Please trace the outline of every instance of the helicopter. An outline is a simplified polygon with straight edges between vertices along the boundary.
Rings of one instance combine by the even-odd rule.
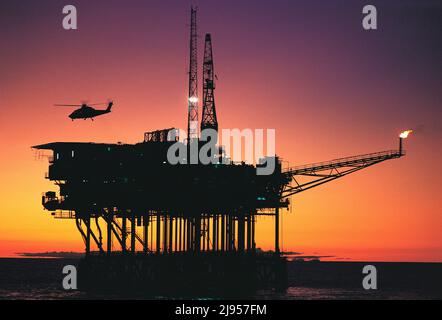
[[[81,107],[76,110],[73,111],[69,116],[72,120],[77,119],[83,119],[85,120],[89,118],[93,121],[94,117],[109,113],[111,112],[111,109],[113,105],[113,101],[111,101],[107,103],[107,109],[96,109],[90,106],[103,105],[105,105],[106,103],[99,103],[91,104],[83,103],[79,105],[69,104],[55,104],[55,106]]]

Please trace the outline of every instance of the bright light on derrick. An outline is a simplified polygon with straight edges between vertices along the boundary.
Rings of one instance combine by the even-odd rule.
[[[198,102],[198,97],[194,96],[193,96],[189,98],[189,102],[194,103]]]

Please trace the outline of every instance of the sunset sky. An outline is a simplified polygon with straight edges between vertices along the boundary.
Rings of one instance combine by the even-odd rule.
[[[293,166],[342,157],[397,148],[397,136],[401,130],[412,128],[416,131],[405,143],[408,156],[380,164],[293,197],[292,211],[283,213],[283,250],[319,255],[330,255],[337,259],[376,261],[442,261],[442,178],[440,165],[442,157],[442,5],[440,1],[361,1],[227,0],[183,1],[109,0],[103,1],[22,0],[0,2],[0,140],[2,148],[0,163],[0,256],[12,256],[18,252],[83,251],[84,246],[73,220],[55,220],[41,207],[41,193],[58,188],[43,178],[48,166],[47,160],[36,160],[31,145],[58,141],[117,142],[136,143],[142,141],[144,132],[169,127],[187,128],[188,23],[191,3],[198,5],[199,65],[201,70],[204,33],[212,33],[215,69],[217,75],[216,104],[220,128],[272,128],[276,130],[276,152]],[[114,111],[93,121],[72,121],[66,116],[73,110],[53,107],[54,103],[102,102],[109,98],[115,101]],[[258,245],[265,249],[273,249],[273,230],[270,218],[264,218],[258,222]],[[362,27],[362,7],[368,3],[376,5],[378,12],[378,31],[365,31]],[[62,7],[68,4],[77,5],[79,30],[66,31],[62,27]]]

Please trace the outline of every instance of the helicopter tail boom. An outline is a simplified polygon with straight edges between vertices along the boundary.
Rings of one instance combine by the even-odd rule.
[[[113,102],[109,102],[108,106],[106,110],[106,111],[110,112],[113,105]]]

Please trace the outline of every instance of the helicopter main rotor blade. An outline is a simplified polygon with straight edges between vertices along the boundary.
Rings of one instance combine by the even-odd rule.
[[[54,106],[64,106],[75,107],[79,107],[82,105],[77,105],[63,104],[54,104]]]

